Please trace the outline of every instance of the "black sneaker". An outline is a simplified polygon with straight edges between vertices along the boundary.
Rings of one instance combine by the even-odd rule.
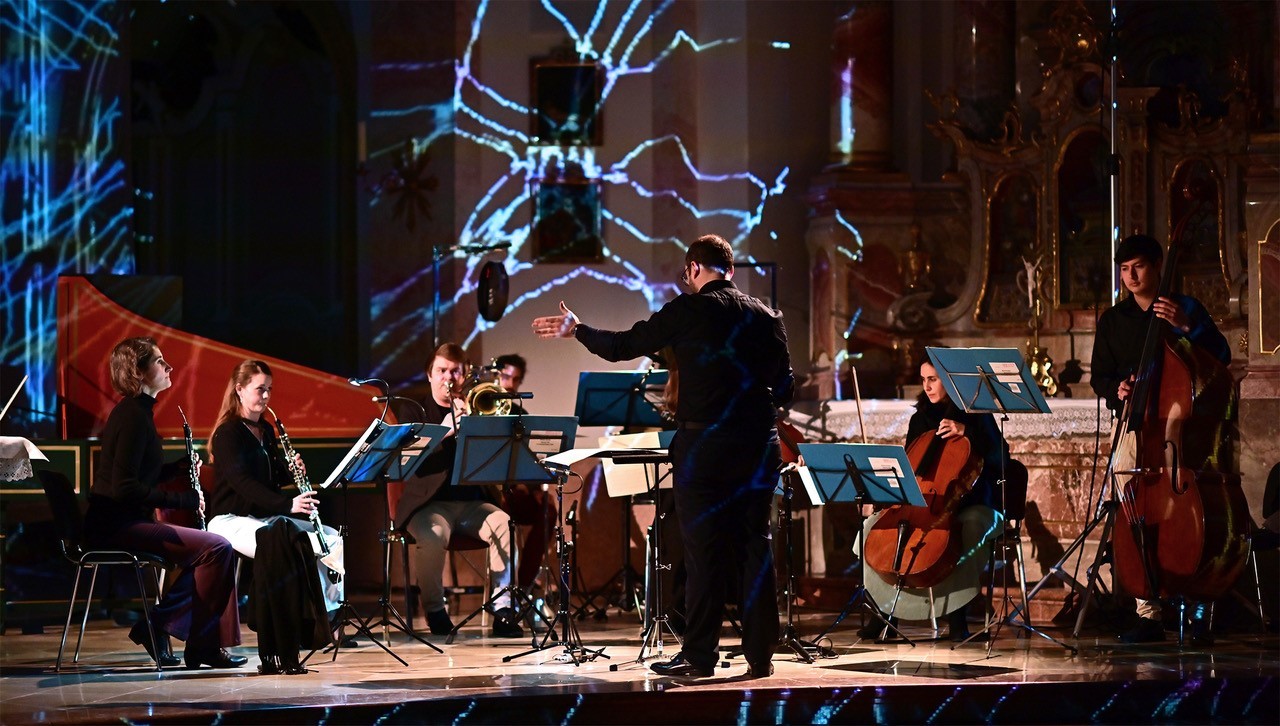
[[[494,615],[494,620],[492,628],[492,636],[500,638],[523,638],[524,632],[518,622],[517,614],[513,608],[505,607],[495,610]]]
[[[1149,618],[1139,618],[1138,624],[1133,628],[1121,634],[1119,638],[1122,642],[1132,644],[1141,643],[1160,642],[1165,639],[1162,625],[1159,621]]]
[[[449,635],[454,629],[454,625],[446,609],[442,609],[434,612],[428,612],[426,617],[428,626],[432,634],[439,635]]]

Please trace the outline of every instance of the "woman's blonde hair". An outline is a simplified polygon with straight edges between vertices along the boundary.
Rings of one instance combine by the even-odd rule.
[[[254,376],[260,373],[270,376],[274,375],[266,362],[259,360],[249,359],[241,362],[233,369],[222,399],[220,413],[215,426],[215,430],[225,422],[239,416],[240,408],[240,402],[236,388],[248,385]]]

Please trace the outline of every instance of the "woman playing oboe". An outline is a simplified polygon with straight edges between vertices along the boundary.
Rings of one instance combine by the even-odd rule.
[[[282,488],[295,482],[272,426],[264,418],[272,394],[273,378],[268,364],[258,360],[244,360],[233,370],[222,400],[221,411],[211,442],[212,459],[217,485],[211,492],[209,529],[227,537],[238,552],[251,559],[256,556],[258,531],[279,516],[293,517],[299,526],[311,531],[309,520],[320,504],[314,492],[285,492]],[[340,571],[342,558],[341,541],[335,529],[323,525],[324,538],[332,553],[322,562],[317,558],[316,564],[324,590],[325,608],[332,615],[342,602],[343,584],[341,577],[331,576],[330,565]],[[294,466],[302,466],[301,460],[294,460]]]

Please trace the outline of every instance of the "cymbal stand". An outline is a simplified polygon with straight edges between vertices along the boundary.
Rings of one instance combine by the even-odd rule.
[[[558,562],[560,595],[557,605],[557,613],[539,643],[536,638],[531,649],[512,655],[503,657],[502,662],[506,663],[520,657],[546,649],[550,641],[558,639],[564,651],[555,660],[571,662],[576,666],[599,657],[609,659],[602,649],[585,648],[569,608],[574,566],[576,560],[576,533],[573,540],[566,539],[566,515],[563,503],[563,488],[569,473],[567,469],[557,471],[557,509],[559,513],[556,529],[557,558]],[[569,524],[576,532],[576,527],[571,520]],[[556,630],[558,625],[561,630],[557,638]]]

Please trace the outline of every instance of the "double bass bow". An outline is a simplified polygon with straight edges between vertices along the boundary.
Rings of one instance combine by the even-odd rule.
[[[1134,382],[1117,425],[1107,470],[1124,519],[1113,530],[1113,567],[1116,580],[1129,593],[1143,599],[1180,596],[1204,602],[1215,600],[1232,587],[1247,561],[1249,519],[1239,475],[1229,471],[1228,425],[1235,407],[1235,385],[1225,365],[1206,350],[1173,333],[1171,326],[1149,310],[1150,320]],[[1203,191],[1187,187],[1183,194],[1195,203],[1172,232],[1156,299],[1171,296],[1177,260],[1188,223],[1204,202]],[[1120,451],[1132,451],[1133,463],[1117,470],[1117,458]]]

